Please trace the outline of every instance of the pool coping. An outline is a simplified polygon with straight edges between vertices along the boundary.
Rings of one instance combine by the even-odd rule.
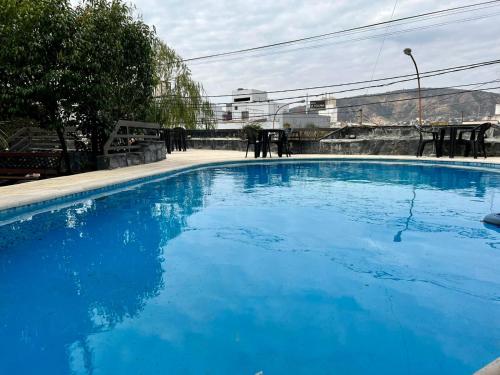
[[[76,175],[66,176],[14,185],[0,187],[0,225],[3,217],[15,216],[47,206],[57,205],[68,201],[78,201],[95,195],[99,196],[106,195],[141,184],[160,179],[171,177],[176,174],[192,170],[227,165],[306,162],[325,161],[349,161],[414,165],[439,166],[484,170],[500,173],[500,159],[458,159],[418,158],[405,156],[371,155],[346,155],[318,154],[296,155],[290,158],[269,158],[263,159],[245,158],[244,153],[232,151],[193,150],[185,153],[177,153],[160,162],[111,170],[90,172]]]

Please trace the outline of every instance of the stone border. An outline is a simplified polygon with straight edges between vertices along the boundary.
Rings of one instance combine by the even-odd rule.
[[[500,172],[500,158],[490,158],[485,161],[478,159],[472,159],[457,158],[452,160],[440,158],[417,158],[408,156],[348,155],[296,155],[290,158],[257,159],[244,157],[244,153],[233,151],[221,151],[191,150],[184,153],[174,153],[166,160],[154,163],[111,170],[91,172],[20,184],[0,187],[0,217],[14,216],[31,211],[42,206],[55,205],[64,201],[81,199],[85,196],[96,195],[106,195],[114,191],[158,179],[169,177],[177,173],[202,167],[208,167],[220,165],[239,164],[286,163],[298,161],[329,161],[327,160],[370,162],[383,162],[435,166],[442,166],[460,168],[470,168]]]

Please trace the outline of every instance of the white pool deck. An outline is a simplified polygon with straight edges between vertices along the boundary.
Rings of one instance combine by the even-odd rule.
[[[104,187],[144,177],[152,176],[189,167],[201,166],[205,164],[224,162],[237,162],[241,161],[252,162],[265,162],[277,160],[276,154],[272,159],[255,159],[249,154],[245,159],[245,153],[237,151],[199,150],[189,150],[185,152],[175,152],[168,156],[166,160],[154,163],[111,170],[98,171],[72,175],[0,187],[0,210],[23,206]],[[480,158],[476,159],[459,157],[452,159],[446,157],[440,158],[425,157],[419,158],[412,156],[350,155],[308,154],[295,155],[290,158],[281,158],[280,160],[328,159],[346,159],[403,160],[416,161],[420,160],[446,162],[451,161],[477,163],[500,164],[500,157]]]

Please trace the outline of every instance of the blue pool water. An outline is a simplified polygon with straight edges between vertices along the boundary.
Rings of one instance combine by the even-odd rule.
[[[449,374],[469,374],[500,356],[500,232],[479,222],[486,213],[500,210],[500,174],[489,171],[428,166],[351,162],[309,162],[259,165],[221,166],[188,172],[103,195],[58,203],[57,207],[33,207],[38,212],[0,213],[0,370],[0,374],[257,374]]]

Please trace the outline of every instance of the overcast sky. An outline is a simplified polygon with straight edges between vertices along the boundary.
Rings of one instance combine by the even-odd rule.
[[[281,49],[262,52],[253,57],[242,55],[235,58],[207,60],[189,63],[195,80],[201,81],[209,95],[229,93],[238,87],[274,90],[329,84],[368,79],[380,77],[411,73],[414,69],[409,58],[401,52],[406,47],[411,47],[420,69],[424,71],[500,58],[500,3],[495,6],[475,12],[469,11],[451,16],[416,22],[370,32],[323,40],[320,45],[303,44],[291,47],[292,51]],[[394,18],[398,18],[481,1],[391,0],[285,0],[263,1],[241,0],[133,0],[134,4],[146,23],[155,26],[159,36],[184,58],[189,58],[310,36],[382,21],[389,20],[395,7]],[[446,86],[500,79],[500,65],[424,80],[423,86]],[[428,28],[383,37],[372,36],[424,26]],[[490,17],[465,22],[464,18]],[[376,68],[375,63],[380,50],[380,58]],[[412,88],[413,82],[401,87]],[[352,40],[369,37],[373,38],[362,40]],[[441,26],[430,25],[448,23]],[[379,92],[373,88],[370,92]],[[311,90],[310,94],[319,92]]]

